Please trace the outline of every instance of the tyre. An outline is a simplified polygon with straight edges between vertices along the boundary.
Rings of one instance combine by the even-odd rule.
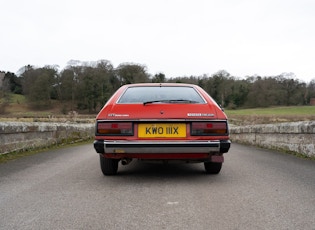
[[[100,155],[100,166],[103,174],[106,175],[113,175],[117,174],[118,166],[118,162],[120,161],[116,159],[106,158]]]
[[[222,163],[208,162],[204,162],[204,164],[205,170],[207,174],[218,174],[220,171],[222,167]]]

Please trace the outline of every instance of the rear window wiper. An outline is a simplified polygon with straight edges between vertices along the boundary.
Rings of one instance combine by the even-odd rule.
[[[169,100],[171,104],[172,103],[200,103],[200,102],[187,99],[176,99],[174,100]]]
[[[177,99],[173,100],[159,100],[149,101],[143,102],[143,105],[155,103],[199,103],[201,102],[191,100],[181,99]]]
[[[143,105],[155,103],[168,103],[171,101],[169,100],[151,100],[153,101],[149,101],[143,102]]]

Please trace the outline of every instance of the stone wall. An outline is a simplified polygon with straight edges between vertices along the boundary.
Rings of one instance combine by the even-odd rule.
[[[39,147],[43,147],[60,143],[68,143],[77,140],[81,140],[93,138],[95,129],[94,124],[59,123],[34,122],[30,123],[26,122],[0,122],[0,154],[16,151],[19,151]],[[230,126],[230,134],[232,142],[236,142],[258,146],[266,148],[290,151],[296,152],[308,156],[315,157],[315,121],[308,122],[301,122],[285,123],[261,125],[241,126]]]
[[[298,153],[307,156],[311,157],[315,157],[315,121],[309,121],[307,122],[297,122],[287,123],[269,124],[257,125],[243,126],[239,127],[233,126],[230,127],[230,134],[232,142],[244,143],[261,147],[265,148],[281,150],[290,151]]]
[[[78,140],[84,140],[89,139],[93,137],[95,128],[93,124],[60,123],[32,122],[0,122],[0,154],[16,151],[20,151],[33,148],[44,147],[56,144],[72,142]]]

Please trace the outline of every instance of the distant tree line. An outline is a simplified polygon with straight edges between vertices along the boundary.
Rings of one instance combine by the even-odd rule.
[[[188,83],[197,84],[206,90],[219,104],[229,109],[277,106],[304,105],[308,105],[311,98],[315,98],[315,78],[309,83],[302,82],[295,78],[295,74],[289,74],[285,73],[277,76],[248,76],[242,79],[231,75],[225,70],[219,71],[211,75],[193,76],[181,76],[173,78],[168,78],[162,73],[158,73],[154,75],[149,74],[145,65],[130,63],[122,63],[116,69],[108,60],[102,60],[95,62],[91,62],[69,61],[68,66],[59,72],[57,66],[47,66],[39,68],[29,65],[22,68],[19,72],[18,76],[9,72],[2,72],[4,76],[0,85],[0,97],[2,105],[12,93],[25,95],[28,100],[29,104],[35,108],[49,107],[53,105],[52,101],[59,101],[65,105],[64,112],[72,110],[82,110],[90,112],[97,112],[120,86],[126,84],[144,82],[152,82],[161,83],[165,82]]]

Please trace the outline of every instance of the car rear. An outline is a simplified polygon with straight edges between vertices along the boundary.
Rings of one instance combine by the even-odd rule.
[[[98,115],[96,121],[96,132],[94,146],[96,150],[100,155],[101,165],[102,170],[105,175],[117,174],[118,162],[121,161],[123,165],[129,163],[132,159],[169,161],[178,160],[185,162],[205,162],[205,168],[207,173],[219,173],[224,160],[223,156],[230,148],[228,125],[227,119],[225,114],[209,95],[198,86],[185,84],[136,84],[124,86],[117,91],[104,107]],[[215,166],[216,170],[212,170]]]

